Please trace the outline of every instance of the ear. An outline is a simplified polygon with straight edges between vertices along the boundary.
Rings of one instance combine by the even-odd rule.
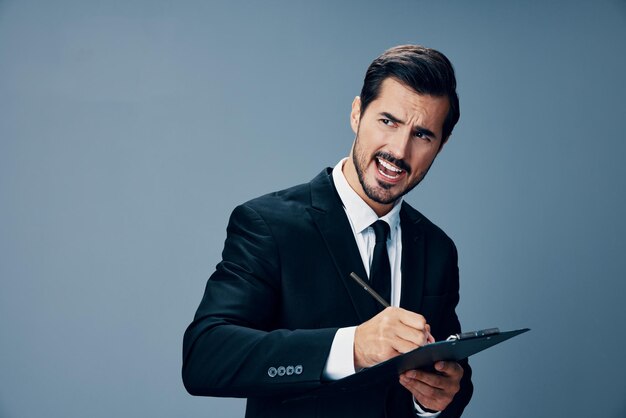
[[[350,122],[353,132],[356,134],[358,130],[360,120],[361,112],[361,100],[359,96],[356,96],[352,103],[352,107],[350,117]]]

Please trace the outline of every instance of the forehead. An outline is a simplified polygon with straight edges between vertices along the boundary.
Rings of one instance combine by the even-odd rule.
[[[422,123],[426,120],[435,125],[441,129],[448,112],[449,106],[449,101],[447,96],[436,96],[420,94],[408,87],[402,84],[393,78],[387,78],[382,83],[380,88],[378,97],[370,103],[366,112],[372,109],[372,113],[387,112],[407,122]]]

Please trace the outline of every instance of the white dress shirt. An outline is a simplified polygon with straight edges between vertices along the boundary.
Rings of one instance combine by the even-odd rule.
[[[356,241],[366,273],[369,275],[375,244],[375,234],[371,224],[380,219],[386,222],[391,227],[387,243],[391,274],[391,296],[390,305],[398,307],[400,303],[401,291],[401,270],[402,242],[400,222],[400,209],[403,198],[398,199],[389,213],[379,218],[372,208],[354,191],[347,181],[342,171],[343,166],[347,158],[343,158],[333,169],[332,176],[334,184],[341,200]],[[340,328],[335,335],[323,374],[326,379],[337,380],[355,373],[353,352],[355,327]],[[440,414],[424,412],[414,401],[417,417],[435,417]]]

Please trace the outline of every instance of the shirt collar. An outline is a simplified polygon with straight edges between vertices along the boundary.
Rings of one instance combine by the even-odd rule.
[[[400,210],[403,199],[402,197],[396,201],[391,211],[385,215],[379,218],[372,208],[354,191],[347,181],[342,170],[344,164],[347,158],[343,158],[334,168],[332,174],[333,181],[343,205],[356,233],[361,233],[377,220],[381,219],[388,223],[390,227],[390,238],[395,240],[395,234],[400,222]]]

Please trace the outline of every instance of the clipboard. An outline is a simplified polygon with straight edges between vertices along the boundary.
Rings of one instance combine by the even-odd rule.
[[[399,374],[412,369],[433,369],[434,363],[438,361],[459,361],[484,350],[530,330],[529,328],[501,332],[496,328],[485,330],[452,335],[448,340],[432,343],[403,354],[339,380],[330,382],[308,393],[303,397],[316,396],[327,396],[340,395],[387,383],[398,378]]]

